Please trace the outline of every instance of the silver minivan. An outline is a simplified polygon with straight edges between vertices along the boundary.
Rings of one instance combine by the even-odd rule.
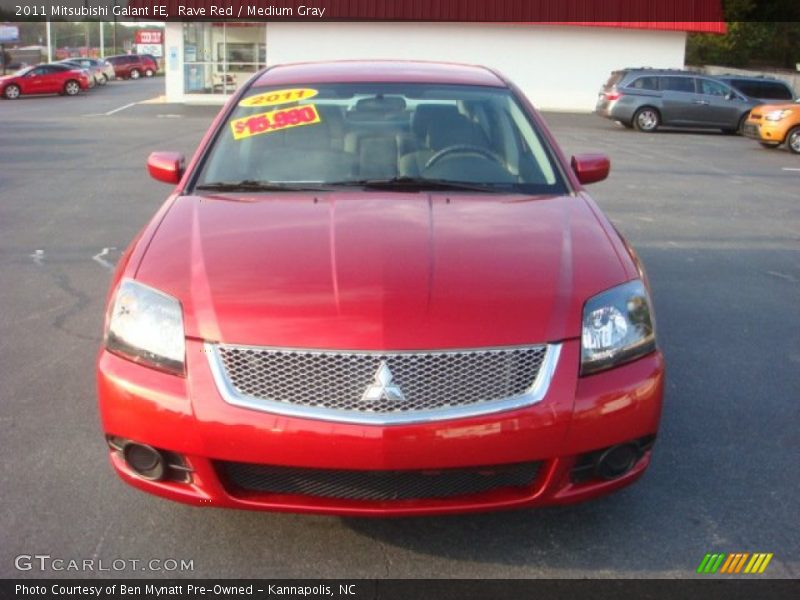
[[[689,71],[650,69],[625,69],[613,72],[599,93],[595,112],[620,123],[626,127],[645,132],[653,132],[661,126],[716,128],[732,134],[740,131],[752,107],[760,102],[750,98],[718,79]]]

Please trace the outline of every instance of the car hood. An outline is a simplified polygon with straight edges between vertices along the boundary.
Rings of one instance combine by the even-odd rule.
[[[582,304],[590,296],[626,280],[629,272],[586,199],[579,196],[545,197],[342,192],[314,194],[272,194],[253,198],[184,196],[177,198],[158,228],[136,272],[136,278],[181,300],[188,337],[238,344],[314,348],[365,349],[467,348],[557,341],[580,336]]]
[[[761,104],[755,107],[754,108],[751,114],[754,113],[762,115],[775,110],[792,110],[800,113],[800,105],[796,102],[784,102],[779,104]]]

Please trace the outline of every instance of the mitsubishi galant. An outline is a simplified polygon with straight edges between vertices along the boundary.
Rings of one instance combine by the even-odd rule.
[[[123,254],[112,281],[97,371],[100,414],[112,465],[124,481],[144,491],[194,505],[352,515],[416,515],[528,507],[581,501],[614,491],[640,478],[650,463],[661,411],[665,366],[656,342],[650,289],[641,261],[583,188],[608,176],[609,160],[600,153],[565,158],[539,115],[515,84],[489,68],[436,63],[383,61],[300,64],[270,67],[253,76],[222,108],[188,165],[176,152],[154,152],[146,165],[152,177],[175,186],[164,203]]]

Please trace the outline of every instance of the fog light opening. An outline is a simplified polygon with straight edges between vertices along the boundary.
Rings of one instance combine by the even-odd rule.
[[[641,455],[639,447],[634,444],[622,444],[607,449],[599,458],[595,466],[595,475],[600,478],[607,480],[612,480],[621,477],[630,471],[639,459]]]
[[[133,442],[129,442],[123,447],[122,452],[125,461],[128,466],[141,477],[150,480],[156,481],[164,479],[165,475],[165,462],[161,453],[153,447],[146,445]]]

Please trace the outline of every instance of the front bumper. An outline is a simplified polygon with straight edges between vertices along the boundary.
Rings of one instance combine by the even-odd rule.
[[[743,125],[742,134],[746,137],[757,140],[762,142],[779,144],[783,143],[788,129],[787,125],[779,121],[771,121],[763,120],[757,121],[749,120]]]
[[[662,401],[664,373],[662,356],[658,351],[624,366],[583,378],[578,378],[579,341],[566,341],[547,396],[537,404],[517,410],[471,418],[418,424],[381,426],[338,423],[277,415],[232,406],[223,401],[217,390],[200,341],[187,340],[187,379],[180,378],[138,365],[103,350],[98,357],[98,391],[104,432],[181,455],[191,470],[190,481],[151,481],[138,476],[116,450],[110,449],[111,463],[123,480],[144,491],[189,504],[236,508],[349,515],[422,515],[528,507],[576,502],[614,491],[638,479],[650,463],[649,447],[627,474],[614,480],[588,479],[577,481],[571,472],[584,454],[657,433]],[[270,493],[236,487],[220,472],[221,461],[309,469],[336,469],[352,471],[411,471],[485,467],[540,462],[539,470],[530,485],[444,498],[361,500],[286,493]]]

